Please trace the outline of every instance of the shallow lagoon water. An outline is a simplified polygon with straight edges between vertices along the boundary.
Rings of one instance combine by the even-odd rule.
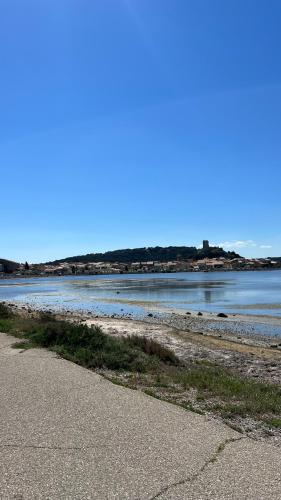
[[[273,271],[186,273],[176,273],[87,276],[79,276],[6,279],[0,282],[0,300],[8,300],[23,303],[28,303],[37,307],[48,307],[53,309],[86,310],[104,314],[126,314],[130,313],[135,316],[142,316],[147,313],[148,309],[161,312],[176,309],[187,311],[219,312],[245,314],[264,315],[281,317],[281,270]]]

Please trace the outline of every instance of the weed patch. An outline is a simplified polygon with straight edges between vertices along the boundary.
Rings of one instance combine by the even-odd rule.
[[[273,419],[269,419],[267,422],[271,427],[280,428],[281,428],[281,418],[271,418]]]
[[[175,365],[179,365],[179,361],[176,355],[170,350],[152,339],[145,337],[135,335],[127,337],[123,340],[132,347],[136,347],[140,349],[145,353],[151,356],[156,356],[160,360],[167,364]]]
[[[13,315],[10,309],[5,303],[1,302],[0,303],[0,319],[7,319],[12,317]]]

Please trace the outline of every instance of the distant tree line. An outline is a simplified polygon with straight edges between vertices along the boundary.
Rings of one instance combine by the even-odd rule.
[[[230,259],[240,257],[236,252],[227,252],[218,247],[210,247],[206,250],[195,248],[197,247],[175,246],[163,247],[157,246],[155,247],[148,247],[110,251],[103,253],[93,253],[66,258],[46,263],[49,264],[57,264],[65,261],[86,263],[93,262],[106,262],[111,263],[116,262],[125,263],[154,261],[158,261],[165,262],[179,260],[186,260],[190,259],[197,260],[208,257],[213,258],[223,257]]]

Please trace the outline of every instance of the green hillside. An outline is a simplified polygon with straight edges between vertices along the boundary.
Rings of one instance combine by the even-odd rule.
[[[166,262],[170,261],[191,259],[196,260],[207,257],[212,258],[224,257],[230,259],[240,256],[234,252],[227,252],[218,247],[210,247],[206,250],[195,248],[197,247],[177,246],[161,247],[158,246],[154,247],[147,247],[131,249],[125,249],[110,251],[103,253],[92,253],[70,257],[50,262],[47,264],[55,264],[67,261],[68,262],[79,262],[83,263],[96,262],[109,262],[107,263],[118,262],[127,263],[136,262],[157,261]]]

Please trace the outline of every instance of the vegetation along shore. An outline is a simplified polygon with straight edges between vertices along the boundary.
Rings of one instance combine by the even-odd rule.
[[[90,313],[55,313],[33,310],[27,307],[0,303],[0,331],[16,336],[15,347],[22,350],[23,356],[26,349],[39,346],[54,350],[58,355],[99,373],[113,382],[154,396],[193,411],[206,414],[213,418],[221,419],[229,425],[255,438],[271,438],[281,444],[281,352],[279,344],[272,344],[272,339],[250,338],[221,333],[221,329],[217,332],[202,332],[189,329],[183,318],[176,314],[172,315],[168,318],[157,318],[151,313],[144,322],[126,318],[98,317]]]

